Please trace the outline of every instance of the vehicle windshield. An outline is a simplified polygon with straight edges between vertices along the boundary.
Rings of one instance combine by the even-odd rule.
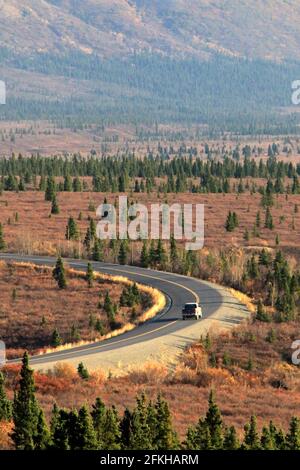
[[[195,304],[186,304],[185,307],[186,310],[193,310],[197,308],[197,305]]]

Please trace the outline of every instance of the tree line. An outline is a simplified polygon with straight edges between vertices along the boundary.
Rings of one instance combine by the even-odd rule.
[[[169,193],[186,191],[195,192],[242,192],[246,190],[253,192],[264,189],[253,182],[249,182],[248,178],[263,178],[268,180],[269,190],[275,193],[281,193],[288,192],[296,194],[300,194],[300,184],[298,180],[300,173],[300,164],[295,165],[287,162],[277,161],[276,157],[272,156],[265,162],[251,158],[251,150],[246,145],[242,150],[241,159],[238,151],[233,151],[231,155],[224,154],[221,160],[213,159],[203,160],[195,155],[185,156],[173,155],[161,149],[155,156],[152,151],[143,159],[138,158],[133,154],[124,155],[119,157],[105,157],[99,158],[92,156],[85,158],[75,154],[71,157],[54,157],[44,158],[40,156],[34,156],[27,158],[20,156],[0,159],[0,189],[7,191],[22,191],[33,187],[37,190],[45,191],[50,184],[54,185],[56,191],[67,191],[124,192],[131,190],[137,193],[156,190]],[[89,185],[84,177],[90,177],[93,181]],[[63,178],[63,181],[56,182],[57,177]],[[285,184],[285,178],[292,180]],[[230,179],[237,180],[233,185]]]

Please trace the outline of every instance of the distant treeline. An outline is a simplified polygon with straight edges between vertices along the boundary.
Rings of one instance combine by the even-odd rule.
[[[225,130],[250,134],[277,134],[296,133],[299,119],[296,115],[288,117],[277,113],[276,109],[291,105],[291,82],[300,75],[300,65],[296,63],[275,64],[267,61],[234,59],[216,55],[209,61],[201,61],[194,59],[178,59],[146,54],[133,55],[128,58],[104,60],[93,54],[89,55],[77,52],[62,56],[56,56],[50,53],[27,56],[10,54],[3,46],[0,50],[0,64],[27,71],[38,72],[49,76],[91,81],[91,96],[82,98],[78,95],[75,99],[61,98],[54,100],[39,95],[28,97],[16,97],[8,93],[7,105],[2,107],[0,117],[8,119],[67,119],[71,117],[79,122],[128,123],[189,123],[208,124],[210,134]]]
[[[204,160],[196,156],[180,157],[176,156],[172,158],[162,150],[160,155],[149,154],[146,158],[140,159],[131,154],[118,157],[105,157],[99,158],[95,156],[84,158],[79,155],[74,155],[70,157],[53,157],[45,158],[40,156],[3,158],[0,162],[1,188],[9,191],[24,190],[33,185],[35,189],[45,190],[47,185],[46,178],[64,177],[64,181],[58,184],[56,191],[73,191],[92,190],[96,192],[125,192],[131,190],[137,193],[156,190],[169,193],[178,192],[225,192],[250,190],[254,192],[261,189],[252,181],[251,188],[249,178],[263,178],[269,180],[267,187],[268,193],[278,193],[291,192],[297,195],[300,191],[298,178],[300,174],[300,164],[294,165],[290,162],[278,161],[273,155],[265,162],[261,159],[248,158],[250,149],[247,145],[243,150],[243,159],[234,152],[234,158],[226,156],[221,160]],[[92,186],[88,185],[86,181],[81,181],[79,177],[92,177]],[[237,183],[232,187],[229,179],[236,179]],[[283,183],[285,178],[291,179],[287,186]],[[71,181],[72,177],[76,179]]]

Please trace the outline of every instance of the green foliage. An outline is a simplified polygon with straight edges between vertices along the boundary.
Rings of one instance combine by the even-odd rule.
[[[0,421],[10,421],[12,414],[12,405],[10,401],[7,397],[4,386],[4,377],[1,371],[0,372]]]
[[[43,448],[47,446],[47,435],[48,437],[47,427],[44,420],[43,415],[35,396],[35,388],[33,372],[29,367],[29,361],[28,354],[24,353],[21,372],[21,378],[19,384],[19,388],[15,394],[13,404],[13,419],[14,425],[11,437],[17,450],[33,450],[37,448]]]
[[[93,285],[94,277],[94,273],[93,268],[91,263],[88,263],[87,267],[86,278],[88,285],[88,286],[90,289]]]
[[[62,343],[62,339],[57,328],[56,327],[52,334],[51,340],[51,344],[53,347],[57,347],[61,345]]]
[[[78,229],[77,224],[73,217],[70,217],[67,224],[65,236],[67,240],[78,240],[79,236],[79,232]]]
[[[82,362],[80,362],[77,369],[78,374],[81,379],[85,380],[89,379],[89,373],[87,369]]]
[[[66,289],[67,285],[67,284],[64,265],[63,261],[61,257],[60,256],[57,260],[55,268],[54,268],[52,273],[53,277],[57,283],[59,289]]]
[[[4,241],[3,227],[1,223],[0,224],[0,251],[4,250],[6,246],[5,239]]]

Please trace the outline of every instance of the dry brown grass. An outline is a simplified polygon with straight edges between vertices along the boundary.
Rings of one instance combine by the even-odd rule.
[[[201,203],[205,205],[205,247],[212,249],[224,248],[229,245],[238,248],[243,247],[251,249],[266,247],[276,248],[275,237],[279,235],[281,249],[292,250],[296,254],[299,250],[298,235],[300,228],[300,212],[294,214],[294,208],[296,204],[300,205],[300,195],[289,195],[287,201],[284,195],[279,195],[275,202],[275,206],[271,209],[275,226],[274,230],[260,228],[260,238],[251,238],[247,243],[244,239],[244,233],[247,228],[251,232],[255,223],[256,214],[260,209],[263,228],[264,218],[264,212],[260,205],[261,198],[259,194],[252,195],[244,194],[237,196],[233,194],[210,194],[206,195],[196,194],[190,194],[168,195],[157,200],[157,194],[134,194],[128,199],[148,205],[154,203],[167,201],[171,204],[175,202],[186,203]],[[72,216],[77,219],[80,211],[84,220],[77,221],[83,239],[89,223],[87,217],[95,217],[95,213],[88,211],[89,204],[92,200],[96,208],[107,196],[108,202],[114,202],[118,194],[86,193],[60,193],[57,198],[61,211],[59,215],[49,217],[51,204],[44,201],[44,194],[40,192],[12,193],[6,192],[0,197],[1,215],[0,220],[4,225],[5,237],[8,245],[7,250],[28,254],[36,254],[55,255],[58,251],[65,256],[71,256],[85,254],[81,243],[65,241],[65,231],[68,218]],[[241,224],[232,234],[225,231],[224,224],[229,210],[234,210],[238,215]],[[139,257],[140,244],[136,242],[136,249],[133,253],[134,258]],[[15,215],[17,211],[20,219],[15,223]],[[294,219],[295,229],[291,229]]]
[[[118,303],[124,285],[132,282],[124,278],[113,277],[96,273],[93,285],[90,289],[85,279],[85,273],[72,270],[67,270],[68,286],[66,290],[60,291],[52,277],[52,268],[22,263],[9,263],[1,262],[0,267],[0,289],[2,293],[1,314],[0,320],[1,330],[1,337],[7,345],[9,356],[21,355],[22,347],[34,351],[38,348],[48,346],[53,332],[56,327],[65,343],[62,347],[67,348],[71,345],[109,338],[135,327],[138,322],[143,322],[158,313],[165,306],[165,297],[156,290],[138,284],[142,297],[142,303],[135,306],[135,321],[131,319],[132,308],[126,307],[118,307],[115,322],[115,328],[111,331],[111,325],[103,308],[105,293],[109,292],[113,302]],[[95,329],[95,323],[98,319],[104,327],[102,337]],[[77,338],[72,338],[71,333],[74,326]]]

